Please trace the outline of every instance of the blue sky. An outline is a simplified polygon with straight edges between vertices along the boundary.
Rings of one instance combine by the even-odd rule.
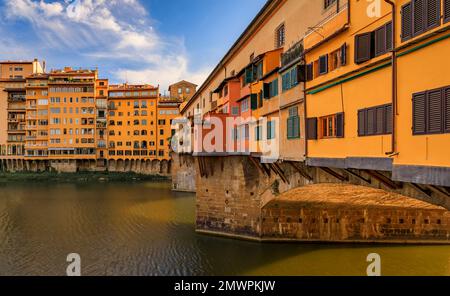
[[[100,75],[109,79],[114,83],[123,82],[160,84],[163,91],[171,83],[183,79],[201,84],[212,69],[265,3],[266,0],[77,0],[0,0],[0,60],[38,58],[46,61],[47,69],[58,68],[66,66],[94,68],[99,67]]]

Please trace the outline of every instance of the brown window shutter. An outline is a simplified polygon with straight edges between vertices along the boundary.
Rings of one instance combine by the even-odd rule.
[[[347,63],[347,45],[348,44],[344,43],[341,48],[341,53],[340,51],[341,55],[340,58],[341,62],[341,66],[345,66]]]
[[[426,0],[413,0],[413,36],[419,35],[425,31],[426,17]]]
[[[383,54],[386,53],[386,26],[383,26],[376,30],[375,31],[375,56],[378,56]]]
[[[307,121],[307,139],[310,140],[317,140],[317,118],[308,118]]]
[[[427,0],[427,6],[426,10],[427,12],[426,25],[426,29],[428,30],[436,27],[440,25],[440,14],[441,10],[440,9],[441,4],[441,0]]]
[[[385,108],[384,106],[382,107],[377,107],[375,113],[376,111],[376,119],[375,130],[375,134],[384,134],[385,132]]]
[[[313,63],[309,63],[311,64],[306,65],[306,80],[309,81],[313,80]]]
[[[392,108],[392,104],[390,104],[385,106],[385,133],[388,134],[392,134],[393,130],[392,125],[392,115],[393,117]]]
[[[268,83],[264,83],[263,88],[263,92],[265,100],[266,99],[270,98],[270,84]]]
[[[446,23],[450,21],[450,0],[444,0],[444,6],[443,10],[444,18],[444,23]]]
[[[402,42],[406,41],[412,38],[413,34],[412,31],[413,23],[412,6],[412,2],[410,2],[402,6],[401,11],[401,17],[402,21],[401,28],[401,38]]]
[[[372,34],[373,33],[369,32],[358,35],[355,36],[355,63],[359,64],[367,61],[370,60],[371,56],[371,46]]]
[[[336,128],[336,137],[341,138],[345,137],[344,136],[344,113],[340,113],[336,114],[336,124],[335,122]]]
[[[386,51],[391,51],[393,49],[392,34],[393,27],[392,26],[392,22],[388,22],[390,23],[386,24]]]
[[[425,134],[426,132],[426,94],[427,93],[423,92],[422,93],[418,93],[413,95],[413,133],[414,135],[418,135]]]
[[[320,56],[319,61],[319,74],[323,75],[324,74],[328,73],[328,55],[322,55],[324,56]]]
[[[444,132],[446,133],[450,133],[450,87],[443,89],[443,93],[444,115]]]
[[[427,131],[429,133],[441,133],[443,129],[443,117],[442,106],[443,108],[442,99],[442,89],[438,89],[440,90],[435,90],[427,92],[427,120],[428,118]]]
[[[300,82],[306,82],[307,80],[307,71],[306,69],[307,65],[298,65],[297,68],[297,81]]]
[[[376,109],[370,108],[367,112],[367,135],[374,135],[376,132],[376,127],[375,123],[376,117]]]
[[[367,109],[363,109],[358,111],[358,136],[363,136],[367,135],[366,130],[366,121]]]

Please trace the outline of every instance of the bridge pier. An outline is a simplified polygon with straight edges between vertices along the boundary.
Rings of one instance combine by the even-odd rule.
[[[448,210],[450,206],[450,197],[445,195],[445,188],[432,192],[417,190],[416,185],[423,189],[427,186],[390,181],[390,172],[377,172],[362,170],[349,170],[321,167],[309,167],[300,162],[281,162],[273,164],[261,164],[258,158],[247,156],[214,157],[199,156],[192,159],[195,167],[197,196],[196,232],[256,240],[291,240],[367,242],[371,241],[388,242],[439,242],[450,243],[450,218]],[[362,207],[352,204],[353,193],[341,196],[339,186],[329,196],[340,196],[338,208],[332,203],[323,208],[324,200],[319,199],[305,207],[301,192],[292,200],[283,202],[283,196],[294,190],[311,186],[328,187],[330,183],[371,190],[367,196],[362,195]],[[334,219],[342,222],[338,225],[311,225],[320,220],[325,224]],[[389,227],[385,225],[390,219],[402,225]],[[310,222],[308,228],[301,222],[305,219]],[[320,189],[314,193],[319,197],[324,193]],[[394,206],[389,206],[391,201],[401,201]],[[175,158],[175,166],[181,160]],[[379,201],[373,198],[374,195],[380,197]],[[354,231],[351,236],[346,231]],[[385,194],[391,194],[385,200]],[[180,173],[175,171],[175,176]]]

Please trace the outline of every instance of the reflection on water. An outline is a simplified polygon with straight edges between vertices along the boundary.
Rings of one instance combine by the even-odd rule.
[[[194,232],[195,198],[192,194],[178,194],[170,191],[170,183],[141,183],[137,184],[91,184],[87,185],[47,184],[16,184],[0,185],[0,275],[64,275],[67,266],[66,257],[68,253],[80,253],[82,261],[82,274],[87,275],[364,275],[367,265],[365,258],[369,253],[376,252],[382,256],[382,271],[384,275],[450,275],[450,246],[367,246],[300,244],[260,244],[199,235]]]

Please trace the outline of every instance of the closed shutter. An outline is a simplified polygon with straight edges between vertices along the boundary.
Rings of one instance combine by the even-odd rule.
[[[273,122],[269,121],[267,123],[267,138],[268,140],[272,139],[272,123]]]
[[[393,132],[392,126],[392,114],[393,116],[392,109],[392,105],[390,104],[385,107],[385,133],[390,134]]]
[[[413,22],[412,9],[412,2],[409,3],[404,5],[403,4],[401,11],[401,17],[402,21],[401,28],[401,38],[402,42],[406,41],[412,38],[412,27]]]
[[[444,0],[444,6],[443,10],[444,18],[444,23],[446,23],[450,21],[450,0]]]
[[[363,110],[359,110],[358,113],[358,136],[365,136],[366,134],[366,118],[367,110],[365,109]]]
[[[442,132],[442,125],[443,121],[442,114],[442,89],[438,90],[430,91],[427,94],[427,114],[428,124],[427,133],[438,133]]]
[[[293,118],[289,117],[287,120],[287,135],[288,139],[294,138],[293,137]]]
[[[301,82],[306,82],[307,80],[307,65],[298,65],[296,68],[297,77],[297,81],[300,83]]]
[[[413,0],[413,35],[415,36],[420,34],[424,32],[425,31],[426,11],[426,6],[425,4],[426,0]]]
[[[345,66],[347,63],[347,45],[348,44],[344,43],[341,48],[341,53],[340,51],[341,55],[340,58],[341,62],[341,66]]]
[[[376,110],[376,127],[375,134],[384,134],[385,132],[385,108],[384,106],[382,107],[377,107]]]
[[[418,93],[413,95],[413,134],[416,135],[425,134],[426,132],[426,93],[424,92],[422,93]]]
[[[344,136],[344,113],[340,113],[336,114],[336,124],[335,122],[336,128],[336,137],[341,138],[345,137]]]
[[[278,96],[279,92],[279,87],[278,78],[276,79],[272,82],[273,94],[273,96]]]
[[[309,81],[313,80],[313,63],[311,63],[306,66],[306,80]]]
[[[266,83],[265,82],[263,86],[263,90],[264,98],[266,99],[270,98],[270,84]]]
[[[392,42],[393,35],[392,37],[393,31],[393,27],[392,22],[389,22],[386,26],[386,51],[391,51],[393,48],[393,40]]]
[[[328,71],[328,55],[324,55],[319,58],[319,74],[326,74]]]
[[[436,27],[440,25],[440,4],[441,0],[427,0],[427,5],[426,10],[427,12],[426,17],[427,15],[426,24],[426,29],[428,30]]]
[[[386,26],[382,26],[382,27],[376,30],[375,33],[375,56],[378,56],[384,54],[386,51]]]
[[[444,110],[444,132],[449,133],[450,133],[450,87],[443,90]]]
[[[317,118],[308,118],[307,121],[307,139],[310,140],[317,140]]]
[[[258,98],[257,94],[251,94],[251,109],[254,110],[258,109]]]
[[[300,136],[300,120],[299,116],[296,116],[292,118],[293,120],[292,125],[293,123],[293,137],[295,138],[299,138]]]
[[[367,61],[370,60],[371,56],[371,46],[372,32],[362,34],[358,35],[355,36],[355,63],[359,64]]]
[[[375,116],[376,114],[375,109],[371,108],[372,109],[368,109],[367,114],[367,127],[366,134],[369,135],[374,135],[376,130],[376,127],[375,122],[376,118]]]

